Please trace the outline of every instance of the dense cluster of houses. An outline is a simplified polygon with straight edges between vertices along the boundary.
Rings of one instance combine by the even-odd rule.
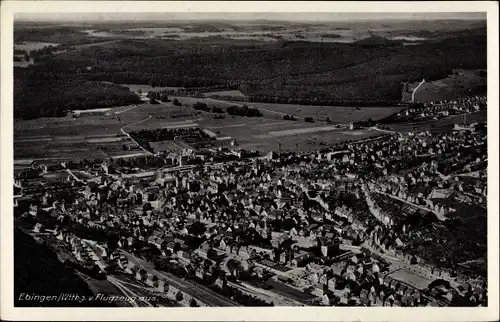
[[[17,187],[36,196],[28,199],[27,216],[36,217],[46,213],[62,222],[69,221],[96,231],[111,232],[118,235],[118,248],[134,249],[135,245],[147,246],[157,250],[157,256],[176,259],[184,265],[191,266],[200,278],[211,273],[216,265],[237,279],[243,270],[256,278],[262,278],[264,270],[273,274],[275,281],[304,294],[314,295],[322,305],[379,305],[409,306],[449,304],[458,293],[477,305],[483,303],[484,284],[480,277],[461,274],[427,264],[426,260],[405,251],[405,245],[418,236],[418,231],[403,222],[408,214],[431,213],[444,223],[456,210],[443,200],[458,200],[463,203],[486,202],[486,189],[483,174],[486,157],[486,136],[484,131],[459,130],[454,132],[437,134],[428,132],[384,135],[374,139],[338,144],[333,148],[311,153],[271,153],[265,158],[246,159],[243,151],[231,151],[236,157],[216,164],[210,153],[205,153],[200,166],[177,172],[148,171],[146,175],[126,175],[130,170],[127,166],[109,162],[91,162],[82,168],[80,164],[38,165],[17,179]],[[82,170],[92,178],[84,181],[74,177],[69,170],[66,181],[71,199],[59,200],[54,186],[47,185],[29,190],[30,180],[43,178],[46,172],[65,172],[69,169]],[[92,248],[60,231],[58,239],[69,239],[77,257],[94,256]],[[119,267],[150,284],[154,278],[116,257]],[[437,279],[446,281],[454,286],[438,292],[424,284]],[[199,256],[211,261],[212,268],[203,269],[194,264]],[[419,283],[405,280],[411,273],[420,277]],[[391,210],[396,203],[403,205],[404,213]],[[404,273],[393,274],[395,262]],[[432,292],[446,293],[435,301]],[[474,108],[475,101],[466,103],[467,108]],[[478,284],[471,293],[467,285]],[[398,261],[386,260],[387,253]],[[155,288],[162,284],[155,279]]]
[[[469,97],[465,97],[455,100],[434,102],[424,105],[416,105],[399,113],[398,112],[398,117],[404,117],[408,120],[439,119],[455,115],[459,115],[476,112],[486,107],[486,96],[471,96]]]

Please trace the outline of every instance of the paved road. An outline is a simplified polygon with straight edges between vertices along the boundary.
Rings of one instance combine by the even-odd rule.
[[[128,111],[139,107],[139,105],[134,105],[122,111],[115,111],[114,114],[118,115],[124,113]]]
[[[167,281],[167,284],[171,285],[184,292],[198,299],[202,302],[210,306],[238,306],[238,304],[232,300],[228,299],[204,286],[194,282],[184,280],[166,272],[161,272],[154,269],[154,264],[141,259],[123,250],[119,250],[129,259],[147,271]]]
[[[70,169],[66,169],[66,173],[67,171],[70,175],[71,176],[77,181],[80,182],[84,182],[76,176]]]
[[[419,86],[416,86],[412,93],[412,102],[414,101],[414,97],[417,91],[425,82],[425,80],[423,80],[417,85]]]

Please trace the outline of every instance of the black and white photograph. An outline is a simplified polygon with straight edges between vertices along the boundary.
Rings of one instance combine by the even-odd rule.
[[[400,12],[346,11],[288,12],[283,4],[282,11],[224,12],[224,2],[219,2],[219,11],[168,12],[155,9],[151,3],[136,12],[108,11],[78,12],[25,10],[13,13],[12,55],[11,158],[10,208],[2,206],[2,217],[10,214],[12,240],[1,246],[12,248],[13,308],[215,308],[242,307],[263,308],[318,307],[347,308],[480,308],[498,307],[487,294],[498,296],[497,280],[488,280],[491,246],[488,239],[489,216],[499,216],[488,211],[493,193],[488,174],[489,161],[498,168],[498,152],[489,160],[488,141],[498,142],[498,115],[492,132],[488,130],[489,108],[498,111],[498,101],[490,102],[487,89],[499,87],[486,81],[493,67],[489,64],[487,11]]]

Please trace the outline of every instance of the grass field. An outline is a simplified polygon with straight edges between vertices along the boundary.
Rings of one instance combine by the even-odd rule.
[[[225,91],[220,91],[208,92],[202,93],[206,96],[214,95],[225,96],[237,97],[244,98],[245,96],[243,93],[238,90],[229,90]]]
[[[65,181],[68,177],[69,175],[67,172],[63,171],[61,172],[53,172],[44,174],[43,177],[46,180],[52,182],[61,182]]]
[[[415,101],[426,102],[448,100],[453,100],[459,97],[477,93],[486,90],[486,75],[479,70],[454,70],[453,74],[443,79],[425,83],[421,86],[420,86],[415,94]]]
[[[30,61],[14,61],[13,63],[14,67],[20,67],[25,68],[29,66],[34,64],[34,60],[32,59],[28,60]]]
[[[49,46],[56,46],[60,45],[56,43],[43,42],[27,41],[20,43],[14,44],[14,48],[19,50],[23,50],[27,52],[34,50],[38,50]]]
[[[208,130],[215,135],[217,139],[235,139],[240,148],[255,149],[266,151],[277,150],[280,143],[282,150],[294,150],[310,151],[326,147],[341,141],[354,140],[380,135],[380,132],[368,130],[342,130],[320,121],[312,123],[305,122],[303,118],[309,115],[315,115],[320,110],[325,110],[334,123],[343,123],[380,117],[394,113],[399,108],[366,108],[359,110],[355,108],[321,107],[274,104],[249,104],[262,110],[263,116],[256,118],[225,115],[224,119],[216,119],[215,114],[197,111],[189,106],[200,101],[205,102],[210,106],[216,105],[224,108],[235,104],[216,100],[178,97],[183,106],[174,106],[169,103],[153,104],[148,103],[135,106],[115,108],[115,115],[105,116],[84,116],[77,118],[68,117],[60,118],[42,118],[34,120],[16,120],[14,134],[14,159],[51,159],[55,160],[104,158],[142,154],[143,150],[124,151],[122,145],[133,143],[125,134],[143,129],[197,127]],[[292,109],[297,111],[298,121],[286,121],[282,119],[282,112],[291,113]]]
[[[14,128],[14,159],[52,159],[57,160],[70,159],[78,159],[107,158],[111,156],[131,153],[135,151],[123,151],[122,144],[131,140],[119,131],[123,125],[114,116],[91,116],[78,118],[67,117],[61,118],[44,118],[33,120],[16,120]],[[142,115],[133,115],[127,119],[133,121]]]
[[[260,103],[250,103],[247,105],[263,110],[263,114],[267,110],[272,111],[276,113],[280,113],[292,115],[300,119],[304,119],[306,117],[311,117],[316,120],[326,120],[327,116],[335,124],[343,124],[358,121],[362,121],[370,119],[370,118],[374,120],[387,116],[404,109],[404,107],[344,107],[322,106],[310,106],[286,104]]]
[[[191,105],[197,102],[205,102],[209,107],[214,106],[218,106],[224,109],[232,105],[241,105],[245,104],[250,107],[258,108],[263,114],[264,118],[282,119],[284,115],[288,114],[302,120],[306,117],[311,117],[316,120],[321,121],[325,121],[328,116],[333,124],[344,124],[356,121],[364,121],[370,119],[376,120],[400,111],[404,109],[404,106],[398,107],[344,107],[322,106],[310,106],[289,104],[255,103],[251,102],[247,103],[218,100],[207,98],[181,97],[176,97],[181,103]]]
[[[314,114],[321,109],[326,110],[333,123],[344,123],[371,118],[375,119],[393,113],[400,108],[366,108],[359,110],[355,108],[321,107],[274,104],[249,104],[262,109],[263,117],[255,118],[225,115],[225,119],[216,119],[212,113],[196,111],[189,106],[199,101],[205,101],[209,106],[214,105],[226,107],[235,103],[204,99],[179,97],[180,102],[187,106],[177,107],[167,103],[157,104],[143,104],[136,107],[116,108],[121,113],[111,116],[91,116],[76,118],[69,117],[59,118],[44,118],[33,120],[16,120],[14,134],[14,159],[53,159],[51,160],[106,158],[142,154],[143,150],[124,151],[122,145],[133,143],[123,132],[128,133],[143,129],[199,127],[215,134],[218,139],[235,139],[241,148],[266,151],[277,150],[280,143],[282,150],[292,150],[311,151],[327,147],[341,141],[362,139],[383,134],[369,129],[351,131],[338,129],[321,121],[310,123],[303,121],[303,117]],[[455,123],[463,121],[463,115],[447,119],[414,124],[402,124],[390,126],[392,130],[403,132],[417,130],[433,130],[448,129]],[[298,109],[299,120],[295,121],[284,121],[280,112]],[[468,115],[468,121],[480,121],[486,119],[486,112],[482,111]]]

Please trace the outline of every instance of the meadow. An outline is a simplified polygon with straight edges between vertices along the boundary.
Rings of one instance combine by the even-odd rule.
[[[415,100],[421,102],[429,102],[447,100],[453,100],[460,97],[478,93],[481,94],[486,94],[486,70],[454,70],[452,74],[442,79],[428,82],[419,87],[415,94]]]
[[[105,159],[114,157],[140,154],[144,152],[138,149],[124,151],[123,144],[135,144],[124,134],[143,129],[197,127],[213,132],[218,139],[236,140],[240,148],[255,149],[266,151],[277,150],[280,142],[282,150],[312,150],[324,147],[343,140],[353,140],[381,134],[368,130],[351,131],[338,129],[323,122],[308,123],[302,120],[292,121],[283,120],[281,115],[265,111],[263,117],[248,117],[224,115],[222,119],[216,118],[214,113],[196,111],[190,106],[200,99],[179,97],[180,102],[185,106],[174,106],[169,103],[153,104],[146,103],[134,106],[114,108],[116,114],[108,116],[83,116],[76,118],[68,116],[60,118],[42,118],[34,120],[16,120],[14,132],[14,159],[35,159],[70,160],[100,158]],[[230,106],[234,103],[214,101],[210,103],[219,106]],[[361,112],[350,116],[351,120],[365,119]],[[337,111],[338,118],[343,117],[343,111]],[[274,107],[268,104],[269,111]],[[332,109],[331,116],[336,117]]]
[[[46,47],[51,46],[55,47],[59,45],[58,43],[43,42],[31,41],[22,41],[24,42],[15,43],[14,45],[14,49],[21,50],[26,51],[24,52],[29,52],[33,50],[37,50],[42,49]]]
[[[314,121],[325,122],[328,117],[333,124],[345,124],[358,121],[365,121],[369,119],[379,119],[400,111],[407,107],[403,106],[391,107],[353,107],[331,106],[311,106],[291,104],[269,103],[247,102],[238,102],[219,100],[208,98],[182,97],[171,97],[178,99],[182,104],[191,105],[200,102],[206,103],[209,107],[216,106],[224,109],[233,105],[245,105],[259,109],[265,118],[279,119],[282,120],[284,115],[290,115],[295,117],[299,120],[303,120],[307,117],[312,117]]]
[[[122,145],[131,141],[128,137],[122,134],[120,130],[123,125],[114,116],[94,116],[75,118],[69,116],[61,118],[42,118],[34,120],[16,120],[14,126],[14,159],[63,160],[74,160],[100,158],[105,159],[117,155],[136,153],[138,151],[123,151]]]

